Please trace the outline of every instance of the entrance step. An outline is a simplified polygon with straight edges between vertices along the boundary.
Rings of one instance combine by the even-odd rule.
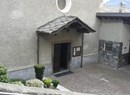
[[[69,70],[64,70],[66,71],[62,71],[54,74],[54,76],[59,77],[70,74],[74,73],[73,72]]]

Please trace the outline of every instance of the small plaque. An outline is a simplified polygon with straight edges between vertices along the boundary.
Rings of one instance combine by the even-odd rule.
[[[81,46],[77,46],[73,47],[73,57],[80,56],[81,56]]]

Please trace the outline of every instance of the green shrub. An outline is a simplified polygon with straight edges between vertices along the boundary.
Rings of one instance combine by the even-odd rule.
[[[49,77],[48,79],[44,79],[43,81],[44,85],[45,88],[49,88],[52,82],[52,81]]]
[[[26,81],[26,86],[33,87],[43,87],[43,82],[37,79],[33,79],[33,80]]]
[[[57,87],[60,82],[57,80],[52,80],[52,83],[55,88],[57,88]]]
[[[11,84],[16,84],[20,86],[24,86],[24,84],[20,81],[14,81],[16,82],[11,82]]]
[[[46,67],[42,64],[37,64],[33,66],[35,67],[34,68],[40,69],[44,69]]]
[[[10,83],[12,83],[19,82],[20,81],[24,86],[26,83],[26,81],[22,79],[10,79]]]
[[[8,74],[7,73],[7,69],[3,66],[0,65],[0,82],[8,83],[9,81]]]
[[[35,74],[36,78],[42,80],[44,72],[45,66],[42,64],[36,64],[35,66],[34,64]]]

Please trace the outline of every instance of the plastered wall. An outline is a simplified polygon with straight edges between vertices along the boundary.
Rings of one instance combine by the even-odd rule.
[[[0,7],[0,57],[0,64],[1,64],[5,65],[8,69],[10,71],[31,67],[35,64],[36,64],[37,53],[36,44],[37,40],[36,33],[37,26],[38,27],[59,16],[64,15],[56,9],[55,2],[55,0],[1,0]],[[99,22],[96,17],[96,11],[97,11],[102,0],[81,0],[83,1],[77,0],[72,0],[72,7],[69,13],[65,15],[70,15],[77,16],[91,27],[97,31],[96,33],[90,34],[86,34],[85,36],[84,55],[93,54],[98,53],[98,41],[99,37],[98,32],[98,28]],[[47,56],[49,56],[50,52],[51,51],[47,52]],[[41,59],[45,61],[45,63],[49,63],[49,62],[43,59]]]
[[[113,41],[117,42],[121,42],[121,37],[120,37],[122,30],[122,21],[118,20],[120,21],[105,20],[102,20],[100,26],[100,39],[110,41],[111,41],[115,42]]]
[[[130,39],[130,25],[124,24],[123,25],[123,21],[119,20],[118,21],[116,20],[102,20],[100,26],[100,39],[103,40],[117,42],[122,42],[123,44],[122,50],[122,54],[130,53],[129,52],[129,47],[130,41],[129,43]]]
[[[123,41],[123,45],[122,54],[124,54],[129,53],[130,39],[130,25],[124,24],[122,26],[121,39],[122,43]]]

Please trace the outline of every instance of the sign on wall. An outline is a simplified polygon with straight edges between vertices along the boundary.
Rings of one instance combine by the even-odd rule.
[[[73,47],[73,57],[80,56],[81,56],[81,46],[77,46]]]

